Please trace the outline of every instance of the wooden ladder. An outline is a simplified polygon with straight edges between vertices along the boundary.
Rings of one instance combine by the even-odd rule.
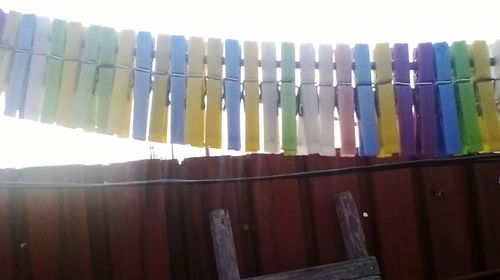
[[[336,195],[336,208],[347,254],[349,260],[330,264],[322,265],[295,270],[272,274],[249,278],[244,279],[261,280],[301,280],[328,279],[332,280],[343,279],[380,280],[380,273],[376,258],[372,256],[368,256],[364,235],[357,208],[353,198],[350,192],[343,192]],[[227,211],[220,209],[211,212],[210,217],[211,231],[214,248],[219,280],[238,280],[243,278],[240,278],[230,219]]]

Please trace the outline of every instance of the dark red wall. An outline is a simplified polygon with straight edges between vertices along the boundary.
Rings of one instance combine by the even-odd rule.
[[[357,200],[360,212],[369,215],[362,219],[370,254],[376,255],[385,279],[444,279],[485,271],[500,269],[500,163],[490,162],[438,167],[425,167],[343,175],[249,182],[190,185],[153,185],[145,187],[121,187],[90,189],[0,189],[0,279],[217,279],[208,221],[208,212],[219,207],[229,209],[242,276],[249,276],[338,261],[346,259],[334,208],[334,195],[348,189]],[[378,159],[362,159],[312,156],[302,157],[285,157],[277,155],[252,155],[243,157],[222,157],[187,159],[180,166],[174,161],[151,160],[105,166],[87,166],[43,167],[0,171],[0,180],[76,182],[106,182],[167,178],[211,178],[256,176],[404,161],[404,158]],[[496,276],[474,279],[500,279],[500,274]]]

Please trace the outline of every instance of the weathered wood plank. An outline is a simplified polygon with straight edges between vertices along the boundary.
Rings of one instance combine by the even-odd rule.
[[[211,212],[210,217],[210,223],[214,250],[218,273],[219,280],[236,280],[240,279],[236,254],[231,226],[231,224],[228,213],[225,210],[219,209]]]
[[[250,278],[245,278],[248,280],[320,280],[341,280],[360,279],[369,280],[378,279],[369,276],[376,276],[380,273],[375,256],[359,259],[312,267],[296,270]],[[239,278],[231,278],[235,280]],[[225,277],[220,279],[226,279]]]
[[[343,192],[338,194],[337,194],[335,199],[336,203],[337,216],[338,218],[341,230],[348,259],[352,259],[363,258],[368,256],[365,239],[362,226],[361,224],[357,207],[352,195],[350,192]]]

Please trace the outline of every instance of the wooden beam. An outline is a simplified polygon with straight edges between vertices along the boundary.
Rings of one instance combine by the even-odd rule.
[[[236,254],[230,220],[227,211],[220,209],[210,212],[210,220],[211,232],[217,267],[219,280],[239,280],[240,278]]]
[[[341,230],[348,259],[364,258],[368,256],[365,239],[362,226],[360,220],[360,218],[356,204],[350,192],[343,192],[336,195],[336,206],[337,214]]]
[[[296,270],[250,278],[244,278],[250,280],[309,280],[315,279],[344,280],[356,279],[371,280],[381,279],[376,275],[380,274],[376,259],[375,257],[368,257],[359,259],[312,267]]]

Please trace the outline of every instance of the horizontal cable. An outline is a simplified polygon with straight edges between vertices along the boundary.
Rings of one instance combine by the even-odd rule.
[[[29,181],[0,181],[0,189],[25,188],[94,188],[117,187],[134,187],[152,185],[161,185],[165,186],[175,184],[208,184],[237,183],[257,181],[263,181],[310,177],[332,176],[364,172],[376,172],[419,167],[428,167],[450,165],[456,165],[469,163],[492,162],[496,162],[500,161],[500,154],[487,154],[485,155],[461,156],[457,157],[415,160],[393,163],[376,164],[329,169],[278,174],[273,175],[242,177],[214,178],[215,179],[172,179],[174,178],[146,180],[113,182],[93,183],[49,182]]]
[[[3,49],[16,52],[28,52],[30,51],[16,49],[10,46],[6,46],[0,43],[0,49]],[[77,61],[79,59],[59,57],[49,54],[44,54],[52,58],[65,61],[65,60],[72,61]],[[414,70],[414,71],[418,70],[418,62],[410,62],[410,70]],[[97,62],[90,61],[81,59],[79,61],[83,63],[90,64],[92,63],[97,64]],[[495,58],[490,58],[490,66],[495,66],[496,62]],[[300,69],[300,62],[295,60],[295,68]],[[371,61],[371,69],[374,70],[376,69],[376,63]],[[279,68],[281,67],[281,61],[277,59],[276,63],[276,67]],[[244,60],[240,58],[240,66],[244,67]],[[225,58],[221,56],[221,62],[223,66],[225,63]],[[204,56],[203,63],[207,65],[207,56]],[[319,69],[319,62],[315,62],[315,69]],[[470,66],[474,68],[474,63],[472,59],[470,61]],[[352,70],[356,70],[354,61],[352,63]],[[336,70],[336,64],[337,63],[333,62],[333,69]],[[258,60],[258,66],[261,67],[261,60]],[[43,55],[40,53],[32,53],[32,55]],[[152,56],[154,59],[155,55],[155,51],[153,51]],[[188,55],[186,54],[185,60],[188,61]],[[115,66],[118,68],[123,68],[123,66]],[[392,62],[392,68],[394,68],[394,62]],[[138,68],[132,68],[136,70],[141,70]],[[453,64],[453,61],[450,62]]]

